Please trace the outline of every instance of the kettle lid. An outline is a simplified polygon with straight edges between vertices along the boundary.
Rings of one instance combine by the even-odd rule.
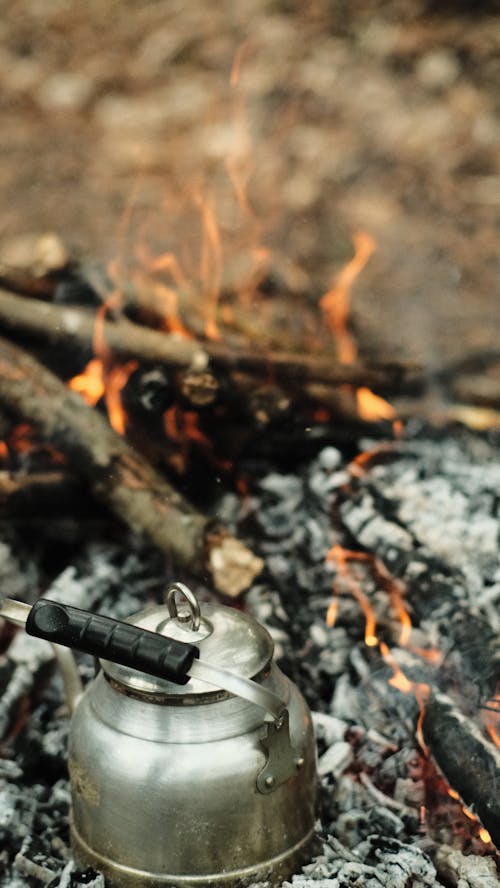
[[[203,660],[247,678],[256,680],[269,669],[273,656],[274,644],[269,633],[250,616],[234,608],[212,603],[199,603],[191,591],[183,583],[176,583],[167,590],[165,605],[156,605],[128,618],[126,622],[180,641],[196,645]],[[228,694],[197,678],[190,678],[187,684],[181,686],[174,683],[107,660],[100,660],[105,674],[124,689],[140,693],[172,698],[172,703],[195,702],[194,697],[219,698]],[[176,593],[181,593],[188,605],[178,608],[175,598]]]

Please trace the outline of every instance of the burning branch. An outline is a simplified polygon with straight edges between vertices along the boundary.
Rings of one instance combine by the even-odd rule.
[[[247,588],[262,568],[262,562],[240,542],[195,509],[118,435],[110,427],[98,412],[88,407],[79,395],[68,390],[61,381],[36,360],[8,341],[0,338],[0,404],[6,409],[35,424],[47,440],[63,453],[90,485],[92,493],[135,532],[144,534],[161,550],[169,554],[178,565],[211,581],[220,593],[235,596]]]
[[[500,803],[498,789],[500,782],[500,753],[493,744],[486,740],[472,721],[462,714],[447,696],[441,693],[436,693],[427,701],[423,718],[423,731],[425,740],[433,756],[450,785],[455,788],[466,805],[472,808],[488,831],[493,842],[500,848]]]
[[[344,384],[379,386],[396,385],[416,367],[406,367],[396,363],[378,366],[344,365],[329,357],[272,351],[260,352],[255,348],[237,349],[216,341],[198,342],[180,335],[152,330],[124,319],[104,320],[101,327],[103,342],[115,358],[154,362],[179,368],[205,369],[209,364],[215,368],[249,373],[266,379],[270,376],[299,388],[310,382],[318,382],[333,386]],[[17,334],[24,333],[46,342],[92,348],[95,329],[96,313],[80,308],[56,305],[17,296],[2,290],[0,294],[0,325],[4,330]]]

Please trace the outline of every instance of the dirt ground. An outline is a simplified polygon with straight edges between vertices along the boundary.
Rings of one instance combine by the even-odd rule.
[[[22,262],[33,236],[52,230],[61,236],[72,255],[103,266],[141,241],[151,251],[200,252],[201,217],[209,241],[222,240],[222,261],[230,266],[238,248],[261,262],[264,247],[271,250],[269,267],[283,288],[304,294],[309,304],[316,300],[352,253],[352,234],[363,229],[375,238],[379,246],[355,285],[352,317],[363,355],[420,360],[432,370],[471,355],[498,352],[500,248],[500,21],[493,4],[462,2],[312,0],[304,4],[283,0],[189,0],[106,0],[3,0],[0,28],[0,259]]]

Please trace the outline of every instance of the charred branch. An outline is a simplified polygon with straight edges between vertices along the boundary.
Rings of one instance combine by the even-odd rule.
[[[89,408],[77,394],[67,390],[63,383],[42,365],[18,347],[3,339],[0,343],[0,405],[37,426],[45,438],[66,456],[70,463],[89,484],[92,493],[135,532],[143,534],[161,550],[169,554],[177,565],[211,580],[218,591],[234,596],[247,588],[261,569],[262,563],[239,541],[222,528],[214,528],[213,523],[188,503],[184,498],[166,479],[162,477],[110,428],[105,419],[96,411]]]
[[[423,731],[425,740],[435,760],[450,785],[458,792],[465,803],[479,818],[490,834],[492,841],[500,848],[500,751],[490,742],[484,738],[477,726],[459,710],[446,695],[437,692],[426,704],[423,722]]]

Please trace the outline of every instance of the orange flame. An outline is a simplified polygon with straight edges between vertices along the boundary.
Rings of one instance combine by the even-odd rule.
[[[348,566],[349,561],[366,560],[366,553],[360,553],[347,550],[336,544],[329,551],[326,557],[327,561],[333,561],[337,564],[340,574],[346,583],[352,596],[358,603],[365,617],[365,644],[370,647],[375,647],[378,643],[378,639],[376,635],[376,618],[375,613],[367,597],[359,584],[352,575]],[[333,617],[334,613],[336,618],[335,602],[335,598],[331,604],[330,621]]]
[[[389,648],[383,640],[380,644],[380,649],[383,659],[391,668],[393,672],[393,676],[389,679],[389,684],[399,690],[404,694],[413,693],[418,704],[420,711],[416,729],[416,735],[420,746],[426,755],[428,755],[428,748],[424,738],[422,728],[425,711],[425,705],[430,693],[430,686],[425,683],[415,682],[408,679],[396,661]]]
[[[214,208],[211,199],[205,197],[198,192],[195,196],[195,201],[200,213],[202,225],[202,238],[200,268],[200,278],[206,302],[206,311],[205,334],[211,340],[220,339],[220,333],[217,324],[217,313],[221,287],[222,269],[222,251],[220,233]]]
[[[336,622],[338,615],[339,608],[339,604],[338,595],[332,599],[327,610],[326,619],[326,623],[329,628],[333,628]]]
[[[357,349],[355,341],[348,328],[352,288],[356,279],[369,260],[377,246],[373,237],[368,233],[361,231],[354,234],[355,255],[342,269],[334,281],[331,289],[320,298],[320,304],[326,324],[333,333],[336,342],[339,363],[353,364],[357,357]],[[368,421],[392,420],[395,437],[402,435],[402,426],[393,407],[383,398],[374,394],[368,387],[360,387],[356,392],[358,413],[361,419]]]
[[[356,392],[357,403],[359,416],[363,419],[369,421],[376,421],[384,419],[391,420],[396,419],[396,413],[393,407],[384,399],[376,395],[368,387],[359,387]]]
[[[381,560],[373,556],[368,555],[368,559],[372,560],[375,575],[389,593],[391,605],[397,616],[401,625],[401,632],[398,644],[404,647],[408,644],[412,627],[411,619],[404,603],[403,597],[405,589],[404,584],[390,574],[385,565]]]
[[[376,248],[376,242],[368,233],[360,231],[354,234],[355,255],[343,268],[335,279],[331,288],[320,300],[320,306],[323,312],[325,320],[335,336],[337,344],[339,361],[346,364],[353,363],[357,356],[357,349],[353,338],[348,330],[348,318],[350,310],[351,291],[354,283],[359,274],[365,266]]]
[[[364,562],[372,569],[374,576],[378,579],[389,594],[391,605],[397,616],[401,625],[401,631],[399,641],[400,646],[407,646],[412,628],[411,619],[403,600],[404,588],[403,584],[391,575],[382,561],[369,553],[345,550],[340,545],[334,545],[327,554],[326,559],[337,563],[342,576],[348,578],[351,593],[359,603],[366,617],[365,642],[370,646],[375,646],[378,642],[376,635],[376,619],[372,608],[366,596],[349,572],[348,561]],[[333,626],[338,614],[338,594],[332,601],[328,610],[326,619],[328,626]]]
[[[130,273],[130,278],[134,285],[137,294],[139,305],[144,301],[147,305],[148,301],[145,297],[153,293],[156,301],[156,313],[161,327],[167,331],[191,338],[190,334],[182,323],[179,314],[179,291],[188,289],[188,282],[183,270],[176,256],[171,252],[166,252],[156,256],[152,254],[148,246],[144,244],[137,244],[134,249],[134,254],[139,264],[139,268],[133,268]],[[161,274],[164,280],[157,280]]]
[[[113,366],[106,375],[106,380],[105,401],[110,423],[112,427],[118,434],[125,435],[127,417],[122,404],[121,397],[121,392],[128,380],[130,376],[138,366],[138,361],[132,360],[123,365]]]
[[[130,375],[138,366],[136,361],[130,361],[124,365],[115,365],[112,360],[112,356],[105,339],[104,328],[107,313],[111,310],[120,310],[122,303],[121,290],[115,289],[99,308],[96,314],[93,336],[93,345],[95,357],[90,360],[82,373],[69,380],[67,384],[70,389],[80,394],[90,406],[95,406],[103,396],[111,425],[121,436],[125,433],[126,421],[126,415],[122,406],[120,394]],[[111,266],[110,275],[115,276],[120,273],[118,268]]]
[[[105,386],[103,368],[103,364],[100,358],[93,358],[87,365],[83,372],[73,377],[68,383],[68,387],[82,396],[89,406],[95,406],[103,396],[105,392]]]

